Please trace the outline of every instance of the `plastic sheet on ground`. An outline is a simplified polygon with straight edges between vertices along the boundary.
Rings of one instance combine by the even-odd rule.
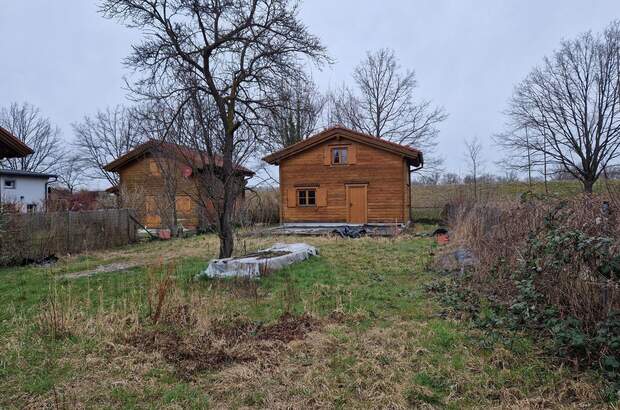
[[[284,244],[278,243],[269,248],[257,252],[253,254],[235,258],[216,259],[211,261],[207,269],[197,276],[202,277],[217,278],[234,277],[258,278],[262,275],[276,271],[294,263],[305,260],[311,257],[318,255],[318,250],[314,247],[304,243]]]
[[[364,227],[356,226],[344,226],[333,230],[332,234],[336,234],[343,238],[347,237],[348,238],[359,238],[366,235],[367,231]]]

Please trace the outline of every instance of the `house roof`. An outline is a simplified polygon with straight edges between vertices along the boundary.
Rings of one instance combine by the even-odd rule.
[[[14,135],[4,128],[0,127],[0,158],[7,158],[24,157],[33,153],[33,150],[26,145]]]
[[[322,143],[327,140],[337,137],[342,137],[348,139],[379,149],[401,155],[410,160],[416,166],[423,165],[423,155],[421,151],[407,146],[395,143],[363,133],[340,126],[335,126],[325,130],[306,139],[269,155],[262,159],[268,163],[277,165],[281,160],[292,156]]]
[[[57,175],[46,173],[42,173],[29,171],[19,170],[4,169],[0,169],[0,176],[16,176],[36,178],[40,178],[44,179],[55,178],[57,177]]]
[[[179,157],[190,159],[190,160],[200,162],[201,165],[206,165],[210,163],[210,157],[206,154],[185,146],[153,140],[151,140],[139,145],[122,156],[105,166],[104,169],[109,172],[117,172],[126,165],[140,158],[145,154],[155,149],[161,149],[179,155]],[[242,166],[236,165],[236,171],[244,175],[253,176],[254,172]],[[214,160],[216,167],[221,167],[223,163],[221,156],[215,155]]]

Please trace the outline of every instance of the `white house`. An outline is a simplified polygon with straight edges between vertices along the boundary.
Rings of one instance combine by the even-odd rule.
[[[17,170],[12,170],[0,169],[0,204],[5,204],[9,203],[18,207],[20,212],[36,212],[44,210],[48,191],[48,185],[51,179],[55,180],[57,175]]]

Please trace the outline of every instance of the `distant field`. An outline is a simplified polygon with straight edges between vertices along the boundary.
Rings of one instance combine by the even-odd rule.
[[[456,198],[472,198],[474,194],[473,185],[461,185],[413,185],[412,190],[412,204],[414,219],[431,219],[438,218],[445,204]],[[479,185],[479,198],[485,200],[512,200],[517,199],[524,193],[529,191],[541,194],[545,193],[545,187],[543,182],[536,182],[530,185],[524,182],[516,182],[512,183],[490,184]],[[569,197],[582,192],[582,184],[576,181],[550,181],[547,185],[549,194],[564,197]],[[600,182],[595,185],[595,191],[604,193],[607,189],[607,182]],[[620,190],[620,181],[609,181],[615,192]]]

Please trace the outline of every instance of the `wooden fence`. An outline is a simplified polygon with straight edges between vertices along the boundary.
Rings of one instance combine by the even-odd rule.
[[[54,255],[61,255],[72,254],[92,250],[105,249],[125,245],[136,241],[137,235],[137,226],[133,220],[133,211],[126,209],[112,209],[82,212],[65,212],[22,214],[6,214],[0,215],[0,265],[19,264],[32,261],[38,261]]]

